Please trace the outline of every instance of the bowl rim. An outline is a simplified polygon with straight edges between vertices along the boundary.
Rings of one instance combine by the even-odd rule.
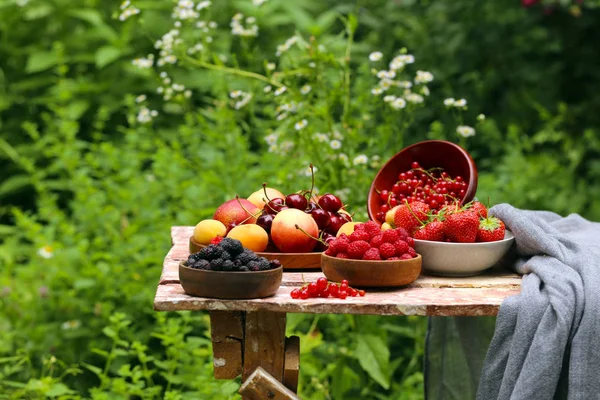
[[[514,235],[511,230],[506,229],[505,234],[505,238],[497,241],[487,242],[460,243],[455,242],[451,242],[431,241],[425,240],[413,239],[415,243],[423,244],[427,243],[428,244],[435,244],[450,247],[471,246],[469,247],[478,246],[482,247],[487,246],[492,246],[495,244],[499,244],[514,241],[515,239]],[[506,236],[511,235],[508,237]]]
[[[251,273],[256,275],[273,273],[279,270],[283,271],[283,267],[281,264],[278,268],[271,269],[264,271],[217,271],[198,269],[192,268],[183,264],[186,263],[186,259],[179,262],[179,268],[184,268],[191,271],[206,273],[215,274],[215,275],[222,274],[230,275],[233,274],[246,274]]]
[[[320,251],[322,252],[311,252],[295,253],[273,252],[255,252],[256,254],[261,255],[266,255],[275,257],[279,255],[294,255],[298,256],[302,255],[306,256],[311,255],[319,255],[324,253],[324,251]],[[209,245],[204,245],[199,243],[195,241],[193,236],[194,235],[190,236],[190,241],[192,241],[194,245],[205,247]]]
[[[434,139],[435,140],[428,140],[420,141],[403,148],[389,158],[379,169],[372,181],[367,196],[367,213],[370,219],[373,220],[378,221],[375,215],[375,210],[371,210],[371,201],[370,201],[372,194],[376,192],[375,182],[376,182],[384,169],[386,169],[393,159],[403,152],[407,151],[412,148],[427,143],[444,143],[445,145],[449,145],[457,149],[469,162],[470,178],[468,184],[470,188],[473,184],[474,189],[472,194],[469,190],[465,194],[464,198],[460,200],[460,204],[464,204],[464,200],[469,197],[473,197],[474,198],[478,184],[478,174],[475,162],[469,152],[459,145],[451,141]]]
[[[414,262],[417,260],[422,260],[422,255],[418,252],[416,257],[406,260],[376,260],[348,259],[333,257],[323,253],[321,257],[337,260],[340,262],[359,262],[367,264],[376,265],[388,265],[391,263],[404,264],[402,263]]]

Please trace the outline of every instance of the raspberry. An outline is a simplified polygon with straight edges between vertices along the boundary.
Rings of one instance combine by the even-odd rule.
[[[387,229],[389,230],[384,231],[382,235],[383,235],[383,241],[388,243],[392,243],[396,242],[399,238],[398,232],[392,229]]]
[[[400,239],[404,240],[408,237],[408,233],[404,228],[400,227],[399,227],[394,230],[397,232]]]
[[[388,260],[395,261],[399,260],[402,258],[396,256],[388,258]]]
[[[414,241],[412,237],[408,237],[407,236],[406,241],[410,247],[414,247]]]
[[[414,248],[410,247],[409,248],[407,252],[407,253],[411,255],[411,257],[416,257],[416,252]]]
[[[215,236],[212,240],[211,238],[210,244],[219,244],[223,239],[223,237],[219,235]]]
[[[384,242],[382,233],[375,236],[370,240],[370,245],[373,247],[379,248],[382,243]]]
[[[415,258],[408,253],[404,253],[399,259],[401,260],[405,260]]]
[[[400,240],[400,239],[393,243],[396,250],[396,253],[398,256],[407,252],[409,248],[409,247],[408,243],[403,240]]]
[[[335,245],[334,247],[333,243],[330,243],[328,248],[325,250],[324,254],[328,255],[329,256],[336,257],[334,256],[338,253],[337,252],[335,249]]]
[[[365,229],[365,224],[363,223],[361,223],[354,226],[354,231],[364,231]]]
[[[349,257],[347,253],[341,252],[336,255],[336,258],[345,259],[349,259]]]
[[[374,221],[369,221],[365,223],[364,224],[364,230],[369,234],[371,238],[381,233],[381,228],[379,224]]]
[[[335,246],[336,252],[346,252],[349,244],[350,244],[350,241],[347,235],[343,234],[335,240]]]
[[[363,240],[358,240],[349,244],[348,249],[348,254],[349,258],[354,259],[362,259],[362,258],[364,254],[370,247],[369,243]]]
[[[367,242],[371,239],[369,233],[364,230],[355,231],[349,236],[350,242],[362,241],[366,241]]]
[[[396,249],[393,244],[389,243],[384,243],[379,247],[379,251],[381,255],[382,259],[388,259],[389,257],[393,257],[396,253]]]
[[[372,247],[365,252],[363,256],[363,260],[381,260],[381,257],[378,249],[373,247]]]

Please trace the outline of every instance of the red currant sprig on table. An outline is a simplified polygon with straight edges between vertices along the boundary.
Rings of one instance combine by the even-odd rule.
[[[453,178],[445,171],[441,168],[432,168],[428,170],[423,169],[418,162],[413,162],[410,170],[399,173],[397,182],[390,188],[378,191],[381,203],[377,219],[384,222],[386,212],[397,205],[402,204],[406,201],[410,202],[416,200],[426,203],[435,213],[446,205],[453,203],[458,199],[464,198],[467,188],[467,184],[461,176],[457,176]]]
[[[316,282],[312,282],[303,286],[302,288],[293,289],[290,294],[293,299],[324,298],[332,297],[334,298],[345,299],[348,297],[364,296],[366,292],[363,290],[358,290],[349,286],[349,282],[346,280],[342,280],[341,284],[330,282],[325,278],[321,277]]]

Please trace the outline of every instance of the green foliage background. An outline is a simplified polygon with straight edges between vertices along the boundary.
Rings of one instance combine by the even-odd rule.
[[[234,399],[238,382],[213,381],[207,315],[203,313],[155,313],[151,306],[164,255],[170,246],[169,226],[190,225],[211,215],[215,207],[237,193],[247,196],[265,181],[286,191],[306,188],[309,182],[298,173],[298,165],[267,151],[260,120],[249,119],[243,125],[233,109],[217,106],[227,95],[227,76],[198,69],[185,70],[179,78],[195,91],[191,101],[177,108],[168,108],[151,98],[161,115],[152,125],[135,124],[135,95],[156,91],[156,77],[131,65],[131,59],[152,51],[153,41],[165,32],[166,22],[158,18],[169,2],[148,0],[135,3],[149,10],[143,30],[132,21],[117,21],[119,2],[94,0],[32,0],[28,3],[4,0],[0,8],[0,399],[86,398],[99,399]],[[600,216],[600,138],[600,56],[596,50],[600,37],[598,9],[585,9],[578,17],[560,8],[548,16],[539,8],[524,9],[503,0],[369,1],[360,2],[271,0],[266,34],[258,37],[256,65],[295,31],[318,37],[344,30],[337,16],[354,13],[358,19],[355,54],[363,58],[376,49],[388,54],[407,46],[421,66],[435,74],[432,106],[422,111],[404,138],[405,145],[429,138],[449,138],[442,102],[445,97],[468,98],[471,118],[483,111],[487,118],[466,145],[480,168],[479,197],[531,209],[548,209],[564,214],[575,212],[597,221]],[[425,324],[424,318],[317,315],[289,315],[288,331],[302,337],[301,395],[306,399],[422,399],[422,359]],[[350,207],[364,218],[367,186],[378,169],[367,165],[347,181]],[[250,1],[217,2],[220,26],[227,27],[232,14]],[[341,190],[339,180],[320,181],[320,190]],[[228,56],[236,53],[236,44],[223,41],[218,46]],[[52,246],[52,258],[37,255],[43,246]],[[399,149],[391,148],[380,153],[383,161]],[[221,98],[210,95],[221,88]]]

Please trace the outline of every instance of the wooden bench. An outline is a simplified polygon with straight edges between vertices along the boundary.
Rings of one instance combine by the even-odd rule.
[[[276,295],[265,299],[243,300],[221,300],[187,296],[179,283],[178,264],[189,256],[188,243],[194,227],[173,227],[171,232],[173,245],[165,259],[153,306],[157,311],[196,310],[210,310],[214,363],[214,375],[216,379],[233,379],[241,374],[244,384],[241,391],[245,400],[260,398],[256,388],[263,388],[271,399],[292,399],[281,388],[287,388],[291,392],[297,392],[299,369],[299,338],[285,336],[286,313],[353,314],[438,316],[487,316],[496,315],[500,304],[506,297],[520,293],[521,276],[508,271],[491,270],[477,277],[451,278],[422,275],[412,284],[403,288],[384,290],[369,290],[365,297],[349,297],[345,300],[319,298],[304,300],[295,300],[290,297],[290,291],[303,285],[303,278],[309,283],[324,275],[320,272],[284,272],[282,285]],[[272,382],[281,382],[284,386],[274,387]]]

